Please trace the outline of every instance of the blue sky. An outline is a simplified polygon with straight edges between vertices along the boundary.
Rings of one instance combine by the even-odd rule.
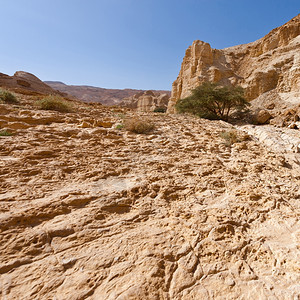
[[[0,72],[11,75],[18,70],[31,72],[43,80],[53,80],[62,81],[68,84],[89,85],[107,88],[164,89],[171,89],[172,83],[177,77],[186,48],[196,39],[210,43],[213,48],[222,48],[254,41],[262,37],[274,28],[282,25],[300,13],[300,0],[146,0],[5,0],[0,0],[1,19]]]

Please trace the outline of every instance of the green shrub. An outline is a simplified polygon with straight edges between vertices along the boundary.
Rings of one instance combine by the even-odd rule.
[[[239,138],[236,130],[231,130],[227,131],[223,131],[220,133],[220,137],[224,139],[224,145],[228,147],[232,146],[233,144],[242,141]]]
[[[154,109],[154,112],[159,113],[166,113],[166,111],[167,109],[163,107],[158,107]]]
[[[0,90],[0,100],[3,102],[7,103],[16,104],[18,103],[18,99],[17,98],[14,94],[7,90],[1,89]]]
[[[138,118],[134,117],[136,118],[133,118],[125,120],[124,125],[125,129],[128,131],[141,134],[144,133],[148,133],[154,130],[155,126],[152,122],[147,119],[142,120]]]
[[[115,128],[118,130],[120,130],[124,128],[124,124],[117,124]]]
[[[62,112],[71,112],[73,107],[72,106],[69,102],[65,101],[62,97],[54,95],[50,95],[48,96],[47,96],[41,100],[37,101],[39,102],[37,103],[40,108],[44,110],[52,110]]]
[[[232,110],[244,111],[249,104],[244,97],[244,92],[243,88],[239,87],[226,86],[222,87],[214,83],[206,82],[191,91],[191,95],[183,99],[178,100],[175,106],[176,110],[180,113],[190,113],[198,116],[202,118],[213,119],[221,119],[227,121]]]
[[[10,131],[3,129],[5,130],[0,130],[0,136],[12,136],[13,135]]]

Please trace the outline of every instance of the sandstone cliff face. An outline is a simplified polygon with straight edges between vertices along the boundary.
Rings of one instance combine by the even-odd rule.
[[[227,48],[220,50],[211,48],[209,44],[198,40],[194,41],[192,45],[186,51],[178,78],[174,82],[172,88],[172,95],[169,104],[168,112],[174,112],[174,105],[178,99],[188,96],[191,89],[206,81],[215,82],[225,85],[240,85],[246,89],[246,95],[249,100],[253,100],[262,94],[269,91],[274,90],[283,100],[292,101],[300,95],[300,14],[286,24],[273,30],[267,35],[261,39],[252,43]]]
[[[158,93],[154,93],[154,92],[150,90],[148,91],[142,92],[135,95],[131,97],[125,98],[123,100],[120,104],[120,106],[124,106],[132,109],[136,109],[137,111],[146,112],[153,112],[155,109],[160,108],[167,109],[168,104],[169,100],[170,97],[168,93],[164,93],[162,94]]]

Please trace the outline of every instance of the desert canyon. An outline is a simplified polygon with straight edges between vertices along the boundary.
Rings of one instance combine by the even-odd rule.
[[[258,41],[220,50],[212,49],[208,43],[196,40],[186,51],[178,78],[173,82],[171,98],[164,91],[132,93],[123,97],[123,106],[108,106],[98,103],[86,103],[43,82],[33,75],[25,72],[17,72],[13,77],[0,73],[0,88],[5,88],[17,94],[18,103],[0,103],[0,132],[11,133],[0,137],[0,298],[4,300],[20,299],[93,300],[132,300],[267,299],[300,300],[300,30],[300,14],[287,23],[275,29]],[[174,105],[179,99],[188,95],[191,89],[206,81],[243,86],[251,103],[250,111],[259,116],[268,116],[256,124],[232,124],[219,120],[212,121],[175,113]],[[48,94],[54,94],[65,99],[73,108],[68,112],[41,109],[35,104]],[[154,129],[145,135],[129,131],[123,126],[126,120],[136,118],[155,124]],[[221,135],[225,132],[234,132],[235,140],[229,143]],[[152,112],[158,107],[168,107],[167,113]]]

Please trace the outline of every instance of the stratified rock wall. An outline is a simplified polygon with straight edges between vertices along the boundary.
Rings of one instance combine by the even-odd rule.
[[[152,112],[156,109],[158,108],[167,109],[169,98],[170,98],[168,94],[166,93],[160,94],[149,90],[147,91],[136,94],[135,95],[131,97],[125,98],[123,100],[120,104],[120,106],[124,106],[142,112]]]
[[[284,93],[283,98],[288,100],[297,98],[300,93],[300,14],[286,24],[273,30],[267,35],[261,39],[252,43],[227,48],[220,50],[211,48],[210,44],[197,40],[187,49],[182,63],[180,72],[172,87],[172,93],[168,108],[168,112],[174,112],[174,106],[177,100],[185,97],[189,95],[191,89],[206,81],[215,82],[225,85],[240,85],[246,89],[246,95],[249,100],[252,100],[264,93],[275,89],[279,93]]]

